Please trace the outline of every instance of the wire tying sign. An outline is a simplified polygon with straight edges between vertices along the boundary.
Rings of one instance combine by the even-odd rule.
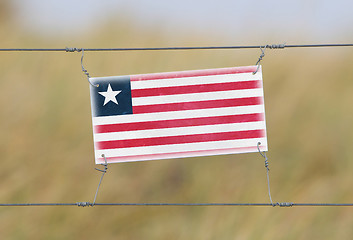
[[[261,143],[260,149],[267,152],[267,143],[262,75],[261,66],[254,75],[257,66],[201,70],[137,75],[90,78],[91,83],[99,87],[90,86],[94,143],[96,164],[104,163],[104,155],[108,163],[191,157],[252,152],[258,152],[257,143]]]

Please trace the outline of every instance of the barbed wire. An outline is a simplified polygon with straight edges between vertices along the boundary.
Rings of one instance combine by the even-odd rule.
[[[223,207],[227,206],[234,207],[353,207],[353,203],[298,203],[288,202],[266,203],[101,203],[79,202],[74,203],[4,203],[0,204],[0,207],[42,207],[47,206],[45,207],[58,206],[74,206],[83,207],[106,206],[156,206],[154,207],[163,206],[187,207],[194,206],[206,207],[213,206],[218,206]]]
[[[329,47],[353,47],[353,43],[331,43],[329,44],[281,44],[259,45],[237,46],[205,46],[183,47],[144,47],[122,48],[72,48],[68,47],[64,48],[0,48],[0,51],[7,52],[11,52],[15,51],[20,52],[65,52],[98,51],[160,51],[183,50],[212,50],[243,49],[256,49],[260,48],[273,49],[298,48],[306,48]]]
[[[258,206],[267,207],[346,207],[353,206],[353,203],[304,203],[282,202],[272,202],[270,190],[268,161],[266,155],[263,155],[259,149],[260,154],[265,158],[265,166],[267,170],[268,194],[269,192],[270,203],[96,203],[97,194],[104,175],[107,169],[107,164],[103,165],[106,167],[104,170],[96,169],[103,172],[93,202],[59,203],[0,203],[0,207],[16,207],[63,206],[93,207],[96,206],[172,206],[198,206],[202,207],[213,206],[254,207]],[[283,44],[261,45],[237,46],[206,46],[184,47],[170,47],[120,48],[72,48],[68,47],[64,48],[0,48],[0,52],[69,52],[100,51],[161,51],[184,50],[216,50],[239,49],[256,49],[261,48],[263,55],[258,62],[259,63],[264,55],[264,49],[305,48],[332,47],[353,47],[353,43],[341,44],[333,43],[335,44],[303,44],[289,45]],[[82,53],[81,62],[82,69],[89,79],[89,74],[84,68],[82,63],[83,57]]]

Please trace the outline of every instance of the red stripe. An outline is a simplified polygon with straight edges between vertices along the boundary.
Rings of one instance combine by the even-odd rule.
[[[131,81],[151,80],[164,79],[175,78],[190,77],[205,76],[214,75],[231,74],[246,73],[250,73],[256,71],[257,67],[255,66],[249,66],[247,67],[226,68],[216,69],[201,70],[187,71],[174,72],[160,73],[151,74],[131,75],[130,77]]]
[[[159,104],[147,105],[137,106],[133,106],[133,114],[150,113],[158,112],[179,111],[186,110],[205,109],[214,108],[229,107],[244,106],[255,105],[259,105],[263,103],[262,97],[251,97],[247,98],[223,99],[215,100],[199,101],[193,102],[177,103]]]
[[[108,163],[119,162],[137,161],[150,160],[164,159],[171,158],[175,158],[202,156],[213,155],[228,154],[239,153],[252,152],[256,152],[258,151],[257,147],[244,147],[242,148],[234,148],[220,149],[210,150],[192,151],[188,151],[172,153],[149,154],[129,156],[113,157],[108,157],[106,158]],[[104,158],[96,158],[97,162],[95,163],[100,164],[105,162]],[[261,145],[259,149],[263,151],[265,148],[265,146]]]
[[[200,142],[205,142],[220,141],[241,139],[260,138],[265,136],[265,132],[262,128],[261,130],[238,131],[232,132],[226,132],[203,134],[186,135],[178,136],[155,137],[151,138],[129,139],[125,140],[109,141],[96,142],[95,144],[96,150],[111,149],[124,148],[148,146],[167,145],[174,144],[180,144]]]
[[[133,131],[140,130],[159,129],[180,127],[197,126],[207,125],[224,124],[234,123],[249,122],[264,121],[264,113],[255,113],[253,114],[232,115],[224,116],[219,116],[205,117],[184,119],[152,121],[141,122],[127,123],[114,124],[104,125],[98,125],[94,127],[94,133],[108,133],[112,132]]]
[[[236,82],[222,83],[206,84],[194,85],[182,86],[164,87],[160,88],[140,89],[136,89],[131,91],[133,97],[143,97],[156,96],[165,95],[186,94],[193,93],[210,92],[219,91],[236,90],[249,89],[262,88],[261,80],[255,80],[253,81],[246,81]]]

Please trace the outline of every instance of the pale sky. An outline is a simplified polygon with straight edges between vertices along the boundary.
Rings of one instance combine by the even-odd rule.
[[[265,35],[279,42],[290,42],[297,37],[313,42],[352,42],[353,35],[352,31],[353,21],[353,0],[299,0],[295,1],[279,0],[232,0],[180,0],[176,1],[160,0],[62,0],[12,0],[18,10],[17,23],[28,30],[51,34],[70,34],[82,31],[92,31],[108,18],[113,19],[122,15],[130,17],[137,22],[138,26],[148,29],[150,27],[158,26],[163,31],[172,35],[180,30],[185,30],[209,34],[223,34],[235,39],[234,43],[240,42],[245,39],[253,38],[255,42],[260,42],[261,36]]]

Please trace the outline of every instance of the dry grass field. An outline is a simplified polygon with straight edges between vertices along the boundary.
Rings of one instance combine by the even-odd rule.
[[[1,155],[0,174],[0,203],[55,202],[69,202],[92,201],[101,174],[94,170],[93,148],[89,92],[89,86],[80,68],[80,53],[61,53],[36,52],[30,53],[0,52],[0,151]],[[338,203],[353,202],[352,184],[353,180],[353,123],[353,70],[352,66],[353,48],[322,48],[318,49],[300,49],[268,50],[263,61],[263,71],[271,176],[272,198],[277,202],[323,202]],[[292,208],[264,207],[87,207],[0,207],[0,239],[217,239],[351,239],[353,232],[352,208],[339,207],[298,207]],[[258,153],[251,154],[114,164],[110,165],[96,202],[268,202],[266,176],[263,159]],[[221,51],[129,52],[86,52],[84,64],[92,76],[107,76],[252,65],[257,61],[261,50],[227,50]],[[33,35],[26,31],[16,29],[1,18],[0,30],[1,48],[14,47],[146,47],[180,45],[219,45],[215,37],[183,35],[172,41],[157,30],[140,31],[127,21],[117,25],[107,25],[93,35],[88,33],[71,41]]]

